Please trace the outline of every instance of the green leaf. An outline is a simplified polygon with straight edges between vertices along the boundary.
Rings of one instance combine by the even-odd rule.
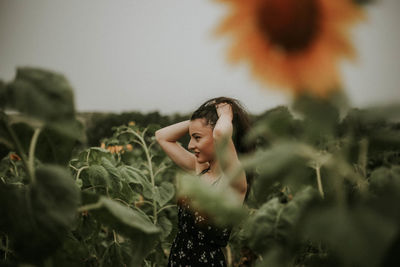
[[[301,143],[287,142],[281,142],[274,145],[269,149],[264,151],[260,150],[249,158],[243,160],[242,165],[247,169],[251,169],[256,168],[258,175],[252,187],[255,196],[259,203],[264,203],[268,198],[266,189],[272,187],[276,182],[280,182],[296,190],[305,184],[309,184],[315,181],[310,179],[314,174],[313,170],[308,166],[308,162],[312,159],[318,157],[315,151],[310,147]]]
[[[120,243],[113,242],[110,246],[106,248],[106,252],[104,253],[102,258],[101,261],[101,266],[128,266],[130,262],[131,247],[125,242],[120,244]]]
[[[121,176],[120,173],[117,168],[114,164],[114,163],[109,160],[110,159],[105,158],[101,158],[101,165],[105,168],[108,173],[110,173],[110,176],[114,178],[119,178]]]
[[[383,217],[374,211],[364,206],[356,206],[348,209],[348,208],[337,206],[324,206],[320,205],[303,214],[304,218],[300,231],[304,236],[309,238],[315,242],[322,242],[328,245],[331,251],[341,259],[346,266],[379,266],[389,247],[394,240],[399,229],[397,224]]]
[[[82,152],[78,155],[78,159],[77,160],[82,164],[77,164],[76,168],[82,167],[82,165],[88,165],[97,164],[101,165],[102,163],[102,159],[105,158],[109,160],[109,161],[113,161],[113,157],[109,151],[105,149],[98,147],[91,147]]]
[[[63,168],[54,165],[44,165],[37,169],[36,174],[36,181],[32,186],[32,204],[38,215],[38,223],[42,225],[49,221],[52,223],[57,223],[67,228],[76,220],[77,213],[76,211],[80,201],[80,194],[78,189],[75,184],[73,179],[68,171]]]
[[[161,238],[162,240],[169,236],[169,235],[171,232],[173,227],[171,221],[165,216],[159,216],[157,222],[157,226],[161,228],[162,230],[161,234]]]
[[[47,121],[51,121],[63,119],[69,119],[74,117],[74,102],[72,89],[67,80],[62,75],[41,69],[25,67],[27,68],[17,68],[15,80],[8,85],[10,94],[10,102],[8,106],[28,115]]]
[[[344,99],[344,95],[337,94],[328,98],[321,98],[312,96],[308,94],[304,94],[298,97],[297,97],[293,105],[293,109],[302,117],[302,138],[307,142],[318,146],[322,145],[336,135],[336,129],[339,123],[339,121],[341,110],[347,109],[346,100]]]
[[[7,148],[11,150],[14,149],[14,145],[11,136],[10,137],[9,132],[7,129],[8,118],[6,114],[2,111],[0,111],[0,144],[2,144],[6,146]]]
[[[130,166],[122,165],[118,167],[118,169],[121,174],[122,180],[123,178],[126,182],[135,184],[139,184],[143,186],[144,181],[148,182],[147,181],[146,177],[139,170],[132,167]]]
[[[122,184],[121,175],[119,171],[115,165],[110,160],[106,158],[102,158],[101,160],[101,164],[106,170],[110,175],[111,187],[111,189],[115,192],[119,192],[121,191],[123,186]]]
[[[400,188],[400,166],[396,166],[394,164],[391,168],[381,167],[373,171],[370,176],[370,190],[377,194],[382,194],[387,193],[394,190],[399,190]]]
[[[71,158],[74,149],[78,143],[77,141],[82,140],[79,136],[80,134],[78,130],[76,132],[76,136],[66,136],[64,132],[56,131],[48,125],[46,125],[41,132],[36,146],[41,149],[37,149],[35,154],[38,159],[43,162],[54,164],[58,164],[66,166]],[[63,126],[67,129],[71,126],[67,124]]]
[[[139,264],[143,261],[144,257],[149,253],[151,249],[155,244],[159,235],[161,234],[161,230],[150,221],[150,219],[139,212],[129,208],[117,202],[105,197],[100,197],[98,204],[98,208],[93,211],[102,223],[106,224],[119,233],[131,239],[134,245],[132,256],[132,262]]]
[[[259,138],[266,139],[264,140],[268,145],[271,141],[271,139],[284,138],[291,138],[299,136],[301,133],[299,130],[299,120],[295,120],[289,110],[286,106],[279,106],[279,107],[269,110],[262,114],[255,124],[251,129],[249,135],[246,137],[251,140],[254,139]]]
[[[46,126],[48,128],[53,131],[58,133],[60,135],[69,139],[75,140],[79,140],[82,143],[86,143],[86,137],[84,125],[79,121],[77,119],[73,118],[74,119],[70,119],[54,121]]]
[[[395,220],[400,225],[400,211],[397,206],[392,203],[400,203],[400,166],[393,165],[391,168],[381,167],[373,171],[370,176],[370,188],[369,186],[370,191],[368,195],[368,200],[366,204],[367,205],[374,208],[374,210],[386,217],[390,220]]]
[[[245,224],[244,232],[244,236],[250,248],[259,253],[264,253],[275,246],[279,245],[286,246],[293,240],[293,231],[304,209],[311,201],[317,197],[315,190],[310,187],[307,187],[297,193],[292,200],[287,203],[281,203],[278,198],[274,198],[262,205],[249,219]]]
[[[160,186],[156,186],[155,189],[155,193],[154,197],[161,207],[165,205],[168,201],[172,199],[175,193],[175,189],[173,184],[168,182],[162,182]]]
[[[117,196],[122,199],[126,202],[131,204],[135,202],[140,200],[140,196],[139,193],[135,192],[127,182],[123,181],[121,181],[122,185],[122,187],[121,191],[117,193]]]
[[[148,199],[152,199],[153,197],[153,187],[151,183],[148,180],[145,175],[141,170],[134,168],[133,167],[124,165],[125,166],[119,166],[118,169],[120,171],[122,179],[123,179],[129,183],[134,184],[140,185],[142,192],[143,196],[147,198]]]
[[[150,219],[144,216],[140,213],[106,197],[100,197],[99,202],[101,209],[96,210],[96,214],[99,214],[104,220],[106,222],[119,232],[120,232],[126,236],[134,238],[138,234],[145,234],[149,235],[158,234],[161,230],[154,226]]]
[[[227,178],[222,177],[218,185],[219,186],[210,186],[201,181],[198,176],[184,175],[178,178],[178,197],[187,196],[189,197],[190,201],[195,209],[206,213],[217,225],[231,225],[239,222],[245,217],[245,212],[242,207],[242,203],[237,194],[227,183]]]
[[[99,165],[92,165],[88,167],[87,172],[89,181],[92,186],[100,185],[104,186],[108,186],[111,184],[110,177],[109,173],[107,171],[103,166]]]
[[[29,186],[17,187],[0,183],[0,202],[2,206],[0,213],[2,220],[0,227],[6,233],[8,233],[13,241],[13,249],[20,258],[31,263],[39,262],[50,255],[61,246],[69,230],[76,220],[77,214],[77,210],[80,200],[80,196],[79,191],[68,171],[60,167],[48,165],[44,165],[37,169],[35,175],[37,180]]]

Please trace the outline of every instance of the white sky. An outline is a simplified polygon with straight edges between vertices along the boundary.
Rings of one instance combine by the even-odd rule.
[[[251,112],[258,113],[281,104],[287,104],[291,100],[283,92],[265,88],[251,77],[246,65],[229,65],[225,59],[226,40],[213,38],[211,32],[226,13],[224,7],[210,0],[68,0],[0,0],[0,80],[12,81],[17,66],[34,66],[50,69],[64,74],[74,88],[77,111],[112,111],[116,112],[136,110],[146,112],[157,110],[166,114],[175,112],[188,113],[209,98],[222,95],[238,98]],[[368,21],[354,29],[353,39],[359,55],[357,64],[349,63],[343,64],[342,71],[346,90],[353,105],[363,107],[367,105],[400,101],[400,95],[400,16],[400,0],[378,0],[376,4],[368,6]]]

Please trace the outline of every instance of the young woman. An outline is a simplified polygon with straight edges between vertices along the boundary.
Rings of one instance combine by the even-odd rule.
[[[157,131],[155,135],[158,142],[167,155],[179,166],[187,171],[199,174],[199,178],[212,186],[218,186],[223,173],[237,168],[240,164],[237,154],[248,152],[251,148],[243,143],[243,138],[249,128],[249,118],[246,112],[237,100],[224,97],[220,97],[209,100],[199,107],[192,115],[191,119],[168,126]],[[226,266],[225,259],[221,247],[226,247],[230,233],[230,229],[215,226],[191,207],[190,200],[183,198],[178,203],[178,232],[171,249],[169,258],[168,266]],[[231,185],[242,201],[245,199],[249,186],[245,173],[243,170]],[[224,138],[228,138],[227,155],[226,164],[220,164],[216,158],[215,151],[216,144]],[[188,146],[190,152],[183,148],[177,141],[188,132],[191,138]]]

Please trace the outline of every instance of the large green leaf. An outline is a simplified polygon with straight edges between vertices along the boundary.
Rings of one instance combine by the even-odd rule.
[[[10,114],[7,123],[14,128],[20,128],[17,124],[23,124],[29,127],[31,131],[40,127],[41,133],[39,137],[38,144],[42,149],[37,151],[37,156],[42,162],[62,164],[66,165],[72,154],[72,151],[77,142],[85,142],[85,136],[82,124],[75,117],[74,102],[72,89],[65,78],[61,75],[45,70],[34,68],[18,68],[14,81],[8,83],[3,91],[6,99],[6,103],[5,108],[20,112]],[[15,130],[18,137],[25,134],[26,131],[21,131]]]
[[[56,130],[48,125],[45,126],[41,132],[38,140],[37,147],[41,149],[37,149],[35,155],[40,161],[52,164],[58,164],[66,166],[70,160],[73,153],[74,148],[78,145],[78,140],[81,141],[83,140],[83,128],[76,129],[76,128],[70,126],[74,123],[71,120],[71,124],[62,124],[62,128]],[[69,130],[74,131],[74,134],[66,134]]]
[[[80,202],[80,196],[78,188],[77,188],[73,179],[70,174],[66,169],[53,165],[45,165],[40,167],[36,171],[36,180],[32,185],[32,206],[35,210],[38,217],[38,223],[42,225],[46,224],[46,222],[56,223],[65,227],[70,227],[75,220],[77,215],[77,207]]]
[[[104,253],[102,258],[101,261],[101,266],[127,266],[130,264],[131,252],[131,248],[130,244],[126,244],[129,242],[118,243],[114,242],[106,248],[106,252]]]
[[[250,248],[259,253],[263,253],[277,245],[287,246],[293,239],[293,232],[298,221],[304,209],[312,200],[316,198],[316,191],[310,187],[307,187],[296,194],[292,200],[287,203],[281,203],[279,198],[274,198],[262,205],[248,220],[245,224],[244,230],[244,236]]]
[[[259,174],[253,184],[252,189],[257,200],[261,203],[265,202],[268,198],[268,188],[271,188],[274,183],[279,182],[289,185],[295,190],[305,184],[309,184],[311,180],[310,179],[314,173],[312,169],[308,167],[309,161],[318,156],[312,148],[304,144],[291,142],[282,142],[274,145],[270,148],[266,150],[260,150],[249,158],[245,159],[243,162],[243,166],[248,169],[252,169],[255,168]]]
[[[381,167],[377,169],[372,172],[369,178],[370,182],[370,194],[368,194],[368,200],[366,205],[375,208],[373,209],[389,219],[397,221],[398,224],[400,224],[400,211],[397,206],[392,203],[400,203],[400,166],[392,165],[391,168]]]
[[[287,138],[294,138],[300,136],[301,133],[300,128],[300,121],[294,119],[291,113],[287,107],[283,106],[278,107],[267,111],[258,118],[256,123],[251,129],[249,134],[248,134],[247,138],[251,140],[257,138],[259,143],[266,144],[270,144],[274,139]]]
[[[394,241],[399,228],[394,222],[382,216],[368,207],[362,206],[357,206],[349,208],[338,206],[327,206],[319,205],[303,214],[302,227],[298,229],[305,237],[309,238],[315,242],[322,242],[328,245],[332,253],[338,256],[344,266],[379,266],[392,242]]]
[[[115,192],[119,192],[121,191],[123,186],[122,184],[121,175],[118,169],[113,163],[113,162],[106,158],[102,158],[101,160],[101,164],[109,174],[110,176],[111,185],[111,189]]]
[[[61,245],[69,230],[76,220],[77,212],[77,208],[80,201],[80,195],[78,189],[69,173],[65,169],[55,166],[48,165],[38,168],[35,174],[36,178],[35,182],[28,186],[19,187],[8,185],[0,184],[0,202],[2,206],[1,211],[2,222],[1,225],[2,230],[10,235],[12,242],[12,246],[18,256],[29,262],[39,262],[49,256]]]
[[[161,238],[164,239],[171,233],[172,229],[172,224],[170,220],[165,216],[159,216],[157,221],[157,225],[162,229]]]
[[[320,98],[305,94],[303,94],[296,98],[295,102],[293,104],[293,108],[302,118],[302,139],[307,142],[315,145],[323,149],[325,142],[337,135],[336,129],[339,123],[341,109],[343,110],[347,108],[346,101],[343,95],[338,94],[327,98]]]
[[[100,197],[97,205],[97,209],[92,210],[102,223],[106,224],[119,233],[131,239],[134,245],[132,256],[132,261],[138,265],[142,262],[144,258],[150,251],[153,246],[154,246],[161,231],[158,227],[153,224],[148,217],[139,212],[129,208],[117,202],[105,197]]]
[[[138,185],[141,187],[141,191],[142,195],[150,200],[153,196],[153,187],[151,183],[148,180],[144,173],[140,170],[130,166],[124,165],[123,166],[119,166],[118,169],[120,171],[122,179],[123,179],[130,184]]]
[[[15,79],[14,81],[8,84],[8,93],[10,94],[8,106],[30,116],[42,119],[45,121],[51,121],[63,119],[69,119],[74,117],[74,106],[73,91],[67,80],[61,75],[41,69],[25,67],[27,68],[18,68]]]
[[[155,189],[155,193],[154,198],[161,207],[165,205],[168,201],[172,199],[175,193],[175,189],[173,184],[168,182],[162,182],[160,186],[156,186]]]
[[[144,183],[147,182],[151,187],[151,185],[147,180],[146,176],[141,172],[141,170],[134,168],[130,166],[124,165],[117,167],[121,174],[121,176],[126,182],[134,184],[139,184],[145,187]]]
[[[8,150],[14,149],[14,145],[11,137],[7,128],[8,119],[6,115],[3,111],[0,111],[0,144],[2,144],[7,147]]]
[[[150,235],[157,234],[161,231],[150,221],[150,219],[144,216],[140,213],[106,197],[99,197],[99,208],[94,211],[106,222],[110,225],[114,226],[115,229],[128,237],[134,238],[137,234],[145,234]]]
[[[109,186],[111,184],[110,177],[110,176],[106,169],[101,165],[94,164],[94,165],[89,166],[86,170],[88,176],[88,180],[90,181],[91,186],[100,186],[98,185],[105,187]]]

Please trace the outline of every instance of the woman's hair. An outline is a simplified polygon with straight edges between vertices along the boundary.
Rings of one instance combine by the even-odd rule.
[[[253,143],[246,142],[244,137],[250,129],[251,123],[249,115],[245,109],[238,100],[226,97],[218,97],[209,100],[202,104],[191,116],[190,120],[201,119],[205,119],[208,125],[214,127],[218,119],[216,105],[222,103],[226,103],[230,104],[232,108],[233,118],[232,122],[233,130],[232,139],[235,146],[236,150],[239,154],[243,154],[248,153],[254,151],[255,147]],[[252,182],[253,175],[248,172],[246,176],[248,187],[246,195],[246,199],[249,192]]]

